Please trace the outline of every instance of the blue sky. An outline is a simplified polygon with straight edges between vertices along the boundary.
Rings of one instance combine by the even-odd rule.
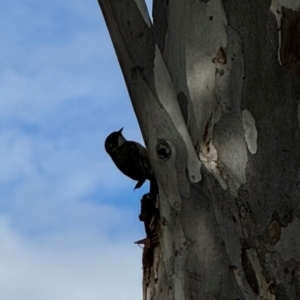
[[[132,242],[144,237],[143,225],[138,220],[140,198],[147,188],[132,192],[136,183],[125,177],[116,169],[104,150],[103,145],[106,135],[124,126],[124,134],[129,139],[142,141],[140,133],[112,45],[100,10],[96,0],[54,0],[50,1],[30,0],[1,0],[0,5],[0,220],[0,299],[11,300],[82,300],[141,299],[141,260],[142,250]]]

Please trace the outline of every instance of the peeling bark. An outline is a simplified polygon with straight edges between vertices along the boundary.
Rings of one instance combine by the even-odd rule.
[[[299,186],[300,164],[300,103],[300,78],[299,74],[300,50],[300,6],[298,0],[248,1],[219,0],[201,1],[154,0],[152,25],[143,0],[98,0],[115,48],[135,112],[137,116],[159,187],[158,195],[151,194],[150,200],[157,205],[154,210],[142,208],[141,219],[145,224],[147,237],[144,241],[144,300],[223,299],[271,299],[300,299],[300,199]]]

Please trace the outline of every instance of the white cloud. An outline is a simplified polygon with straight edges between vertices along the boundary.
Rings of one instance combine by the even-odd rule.
[[[62,300],[69,299],[76,300],[117,299],[128,300],[141,298],[141,249],[129,242],[119,242],[113,243],[102,237],[84,235],[79,233],[74,235],[62,234],[58,237],[51,239],[37,241],[24,238],[17,231],[12,229],[7,218],[1,216],[0,221],[0,237],[1,241],[0,256],[0,288],[1,298],[7,300],[23,299],[27,300]]]

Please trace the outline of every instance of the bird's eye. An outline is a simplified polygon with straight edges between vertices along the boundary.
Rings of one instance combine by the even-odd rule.
[[[113,143],[110,143],[108,146],[108,148],[112,148],[113,147]]]

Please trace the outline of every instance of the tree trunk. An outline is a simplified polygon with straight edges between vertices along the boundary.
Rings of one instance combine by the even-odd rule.
[[[153,25],[143,0],[98,0],[117,54],[159,186],[158,206],[159,214],[156,231],[156,241],[147,245],[144,255],[144,300],[248,299],[300,299],[300,215],[299,194],[300,134],[299,128],[300,118],[299,100],[300,96],[300,0],[275,0],[271,1],[253,0],[153,0]]]

